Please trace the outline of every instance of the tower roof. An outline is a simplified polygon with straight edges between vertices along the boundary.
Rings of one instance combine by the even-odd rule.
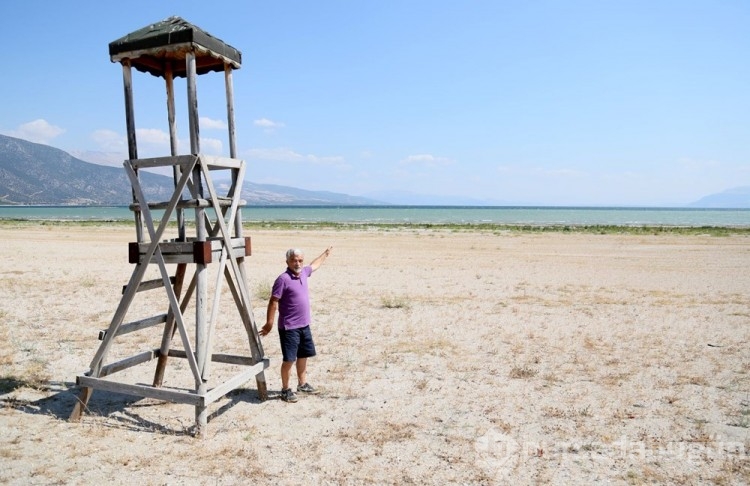
[[[158,22],[144,27],[114,41],[108,45],[111,62],[121,62],[127,58],[133,67],[140,71],[163,77],[168,65],[172,64],[173,76],[186,77],[185,57],[188,52],[194,52],[196,59],[196,70],[199,75],[212,71],[224,71],[224,64],[230,64],[234,70],[241,67],[241,52],[217,38],[179,17],[173,16]]]

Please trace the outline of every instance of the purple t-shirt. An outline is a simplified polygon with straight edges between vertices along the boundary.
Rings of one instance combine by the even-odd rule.
[[[279,300],[278,308],[279,312],[278,327],[284,330],[301,328],[311,324],[311,315],[308,284],[307,280],[312,273],[312,268],[309,266],[304,266],[300,272],[299,276],[295,275],[292,271],[288,269],[275,280],[272,290],[272,296]]]

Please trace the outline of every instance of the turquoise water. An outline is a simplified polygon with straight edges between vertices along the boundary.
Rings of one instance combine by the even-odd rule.
[[[383,223],[512,224],[549,225],[688,226],[750,227],[750,209],[632,208],[522,207],[371,206],[320,207],[261,206],[243,208],[243,220],[249,222],[287,222]],[[0,219],[90,221],[116,221],[134,219],[128,207],[72,207],[0,206]],[[193,213],[187,210],[186,218],[190,219]]]

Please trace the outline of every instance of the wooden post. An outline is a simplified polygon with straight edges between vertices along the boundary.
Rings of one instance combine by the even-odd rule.
[[[153,382],[153,387],[160,387],[162,384],[165,370],[168,358],[168,354],[173,336],[176,329],[175,317],[174,312],[170,309],[167,314],[167,318],[163,333],[158,360]],[[174,290],[175,294],[179,299],[181,294],[187,265],[185,264],[178,264],[175,276]]]
[[[225,64],[225,84],[227,107],[228,134],[230,153],[230,158],[236,158],[236,136],[234,110],[234,102],[232,69],[229,64]],[[260,337],[257,332],[249,301],[243,305],[250,319],[243,319],[243,324],[246,330],[253,357],[261,360],[264,356]],[[237,193],[238,197],[241,193],[244,176],[239,169],[232,169],[232,186],[229,194]],[[264,370],[255,377],[260,400],[266,400],[268,396]],[[237,207],[234,223],[234,233],[236,237],[243,237],[243,232],[241,208]],[[245,270],[245,257],[238,258],[239,276],[243,281],[240,285],[245,285],[247,278]],[[237,306],[241,307],[237,292],[233,290]],[[231,280],[227,271],[227,279],[231,287],[233,287]]]
[[[205,263],[196,263],[195,277],[196,281],[195,303],[196,323],[196,340],[195,347],[198,366],[200,370],[204,369],[207,357],[206,304],[207,300],[207,269]],[[200,155],[199,124],[197,97],[197,79],[195,53],[190,51],[186,56],[186,71],[191,153],[195,155]],[[207,233],[204,208],[197,206],[195,210],[196,242],[205,242],[207,238]],[[203,436],[207,424],[207,407],[202,405],[196,405],[195,415],[196,419],[196,436]],[[203,188],[200,162],[193,170],[194,198],[203,198]],[[196,390],[199,395],[207,392],[207,384],[202,378],[196,381]]]
[[[83,411],[86,407],[89,400],[93,392],[93,389],[89,387],[83,387],[75,404],[72,412],[69,418],[70,421],[76,422],[80,420]]]
[[[159,357],[156,364],[153,386],[160,387],[164,381],[164,374],[169,356],[169,349],[176,330],[174,316],[174,312],[170,309],[167,313],[167,321],[164,326],[159,353]],[[167,60],[164,76],[167,92],[167,120],[169,124],[169,146],[172,156],[178,155],[177,146],[177,126],[175,122],[174,91],[174,76],[171,62]],[[182,291],[182,284],[185,278],[186,265],[183,263],[178,266],[175,274],[174,293],[179,298]],[[177,229],[180,240],[185,241],[185,225],[182,209],[177,209]],[[176,185],[181,176],[179,165],[173,165],[172,170],[172,176]]]
[[[165,78],[167,97],[167,103],[168,119],[170,138],[170,151],[172,156],[178,156],[178,141],[175,118],[174,86],[173,79],[173,70],[171,61],[166,63]],[[178,228],[178,237],[180,241],[185,241],[185,230],[184,213],[182,208],[177,208],[176,212],[176,216]],[[174,164],[173,169],[173,178],[176,185],[181,175],[180,166]]]
[[[138,158],[137,143],[135,126],[134,103],[132,81],[132,69],[129,61],[125,60],[122,63],[124,92],[128,151],[129,159],[133,160]],[[136,211],[134,214],[137,238],[137,242],[144,242],[143,236],[142,219],[140,212]],[[132,199],[135,200],[134,194]]]
[[[231,158],[236,158],[236,141],[235,128],[234,105],[232,70],[231,66],[227,64],[224,65],[225,79],[225,84],[227,104],[228,137]]]

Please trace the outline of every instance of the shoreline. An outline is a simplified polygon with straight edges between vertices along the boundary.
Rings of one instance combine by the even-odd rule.
[[[654,225],[581,224],[542,224],[476,223],[374,223],[370,222],[298,221],[249,221],[243,221],[243,228],[247,230],[311,230],[372,231],[392,231],[396,230],[495,233],[552,233],[657,235],[661,234],[678,235],[714,236],[750,236],[750,226],[710,226]],[[56,219],[6,219],[0,219],[0,228],[16,227],[21,228],[53,226],[58,227],[99,227],[114,226],[119,227],[132,226],[135,222],[128,220],[78,220]],[[186,221],[186,227],[193,228],[192,221]]]

